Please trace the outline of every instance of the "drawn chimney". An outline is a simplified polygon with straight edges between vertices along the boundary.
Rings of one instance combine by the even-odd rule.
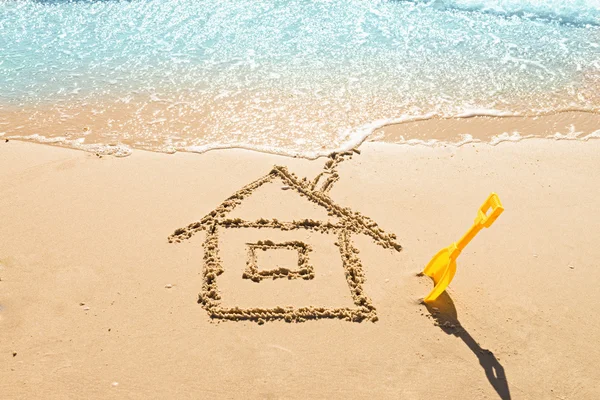
[[[311,181],[310,189],[317,192],[327,193],[332,189],[333,185],[339,178],[336,167],[347,158],[351,160],[353,153],[361,154],[357,149],[352,149],[354,150],[340,153],[331,153],[322,171]]]

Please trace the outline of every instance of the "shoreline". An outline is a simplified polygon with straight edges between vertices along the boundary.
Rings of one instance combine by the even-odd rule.
[[[495,115],[483,112],[475,113],[467,113],[462,117],[445,117],[433,116],[385,125],[373,132],[374,141],[388,142],[401,144],[446,145],[454,145],[459,146],[470,143],[484,143],[492,146],[505,141],[511,141],[515,142],[532,138],[563,140],[587,140],[600,137],[600,113],[593,111],[574,110],[558,112],[527,115],[511,114],[503,114]]]
[[[309,181],[323,171],[326,160],[313,161],[241,150],[171,155],[136,150],[127,158],[103,157],[73,150],[16,141],[0,142],[0,238],[0,357],[4,357],[0,389],[10,398],[84,396],[111,398],[195,397],[206,392],[216,397],[287,398],[508,398],[599,397],[595,366],[600,360],[597,343],[599,322],[589,314],[600,306],[600,296],[594,286],[600,277],[595,261],[600,257],[593,226],[600,226],[596,195],[599,182],[600,142],[529,140],[514,146],[487,146],[435,147],[364,143],[357,154],[336,166],[339,177],[327,195],[338,204],[370,218],[388,233],[394,233],[403,250],[383,249],[368,236],[352,234],[365,276],[363,287],[377,314],[377,322],[349,322],[335,318],[293,323],[212,320],[197,300],[202,288],[203,232],[181,243],[169,243],[168,238],[175,230],[201,219],[238,191],[280,165]],[[308,252],[315,279],[267,279],[256,282],[242,278],[245,236],[235,230],[219,253],[226,271],[217,279],[224,304],[236,307],[281,306],[344,306],[349,297],[334,236]],[[439,249],[458,239],[471,224],[478,207],[492,190],[498,193],[506,209],[490,229],[484,229],[459,257],[456,276],[437,311],[417,304],[432,288],[429,279],[414,277]],[[277,181],[265,184],[233,211],[230,218],[325,219],[334,217]],[[326,234],[296,229],[271,235],[266,228],[251,231],[256,239],[309,241]],[[442,317],[455,318],[448,327]]]
[[[498,112],[491,110],[474,110],[459,117],[443,117],[431,114],[425,116],[402,119],[391,122],[375,122],[354,130],[353,136],[346,145],[333,149],[321,151],[309,156],[289,150],[277,151],[261,146],[219,144],[181,148],[174,148],[167,150],[133,147],[131,143],[113,140],[111,144],[81,142],[86,138],[68,139],[61,137],[46,137],[35,134],[22,136],[0,135],[0,140],[5,139],[74,149],[101,155],[128,156],[135,151],[145,151],[168,154],[181,153],[193,153],[202,154],[210,151],[236,149],[252,151],[260,153],[312,160],[326,157],[330,154],[356,149],[367,142],[401,145],[433,147],[443,146],[458,147],[475,143],[493,146],[503,142],[518,142],[528,139],[570,140],[585,141],[600,138],[600,113],[593,111],[585,111],[577,110],[535,115],[522,115]]]

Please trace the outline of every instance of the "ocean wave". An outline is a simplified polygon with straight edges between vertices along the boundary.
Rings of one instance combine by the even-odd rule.
[[[202,152],[217,148],[238,147],[309,158],[347,149],[372,139],[380,126],[420,119],[479,116],[500,117],[579,109],[600,113],[600,63],[598,59],[600,27],[539,22],[536,18],[550,14],[554,19],[594,21],[599,15],[598,2],[494,1],[291,0],[257,0],[219,1],[201,0],[61,1],[0,1],[0,130],[6,136],[40,134],[59,145],[75,147],[97,143],[125,143],[133,148],[165,152],[184,151]],[[442,137],[418,133],[413,136],[423,139]],[[524,16],[528,18],[495,16],[489,13]],[[478,12],[445,11],[461,9]]]
[[[443,10],[449,10],[474,11],[504,16],[518,16],[533,19],[542,19],[574,24],[581,24],[600,25],[600,1],[596,0],[572,0],[568,1],[562,0],[412,0],[411,2],[416,3]]]

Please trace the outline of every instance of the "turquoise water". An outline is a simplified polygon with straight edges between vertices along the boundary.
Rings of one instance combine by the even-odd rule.
[[[217,147],[237,146],[311,157],[361,141],[372,127],[386,121],[432,114],[450,116],[470,112],[527,114],[575,109],[600,111],[597,94],[600,80],[600,1],[527,1],[505,0],[375,1],[243,0],[21,1],[0,0],[0,132],[9,137],[33,135],[79,146],[114,142],[161,151],[185,150],[200,151]],[[24,121],[15,123],[17,111]]]

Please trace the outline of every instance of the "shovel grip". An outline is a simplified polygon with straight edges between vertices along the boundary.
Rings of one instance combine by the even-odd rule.
[[[491,226],[493,223],[504,210],[501,201],[496,193],[491,193],[490,195],[483,204],[478,211],[478,214],[475,220],[475,223],[487,228]]]

